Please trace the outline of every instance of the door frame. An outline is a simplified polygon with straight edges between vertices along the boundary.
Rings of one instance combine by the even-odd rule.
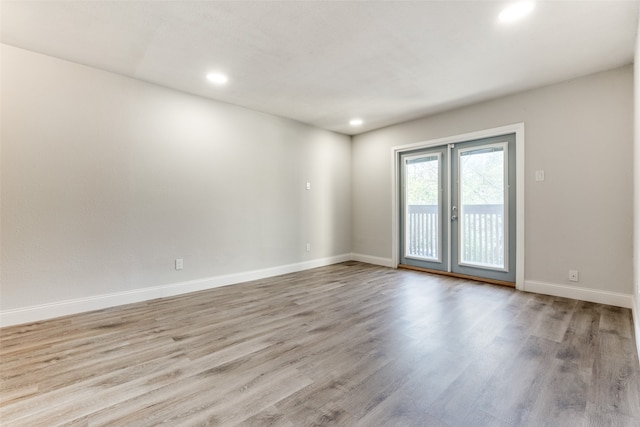
[[[429,148],[443,145],[460,143],[473,140],[513,133],[516,137],[516,289],[524,291],[525,251],[525,216],[524,211],[525,189],[525,152],[524,148],[525,142],[525,127],[524,122],[478,131],[404,145],[391,147],[392,155],[392,190],[392,267],[397,269],[399,262],[400,234],[400,220],[399,216],[400,194],[398,190],[399,182],[399,171],[400,155],[405,152],[425,148]]]

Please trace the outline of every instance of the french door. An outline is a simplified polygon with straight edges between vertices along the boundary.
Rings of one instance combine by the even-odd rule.
[[[400,225],[401,232],[400,253],[400,263],[404,265],[511,283],[515,282],[516,249],[515,180],[515,133],[502,136],[487,138],[405,152],[400,155],[399,179],[401,200]]]

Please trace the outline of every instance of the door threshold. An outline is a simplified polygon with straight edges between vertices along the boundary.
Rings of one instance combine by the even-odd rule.
[[[511,282],[485,278],[474,276],[450,272],[443,271],[408,265],[403,264],[399,264],[398,268],[411,270],[428,273],[458,278],[472,280],[496,285],[510,287],[515,288],[516,286],[515,282]]]

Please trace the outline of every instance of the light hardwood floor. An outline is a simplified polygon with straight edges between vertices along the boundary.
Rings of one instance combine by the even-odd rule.
[[[640,376],[629,310],[560,298],[519,292],[509,288],[403,270],[396,270],[352,262],[258,281],[19,326],[1,329],[0,425],[7,426],[108,425],[125,426],[182,425],[307,426],[314,425],[409,426],[640,426]]]

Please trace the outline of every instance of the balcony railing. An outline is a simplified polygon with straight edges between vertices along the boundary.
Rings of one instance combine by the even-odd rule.
[[[407,240],[407,255],[425,258],[438,259],[439,244],[438,237],[438,228],[439,214],[437,205],[408,205],[407,232],[406,236]]]
[[[464,205],[459,220],[461,239],[461,262],[466,263],[497,267],[504,267],[504,234],[503,205],[491,204],[483,205]],[[409,205],[407,221],[407,255],[425,258],[437,259],[439,247],[438,236],[439,213],[437,205]]]

